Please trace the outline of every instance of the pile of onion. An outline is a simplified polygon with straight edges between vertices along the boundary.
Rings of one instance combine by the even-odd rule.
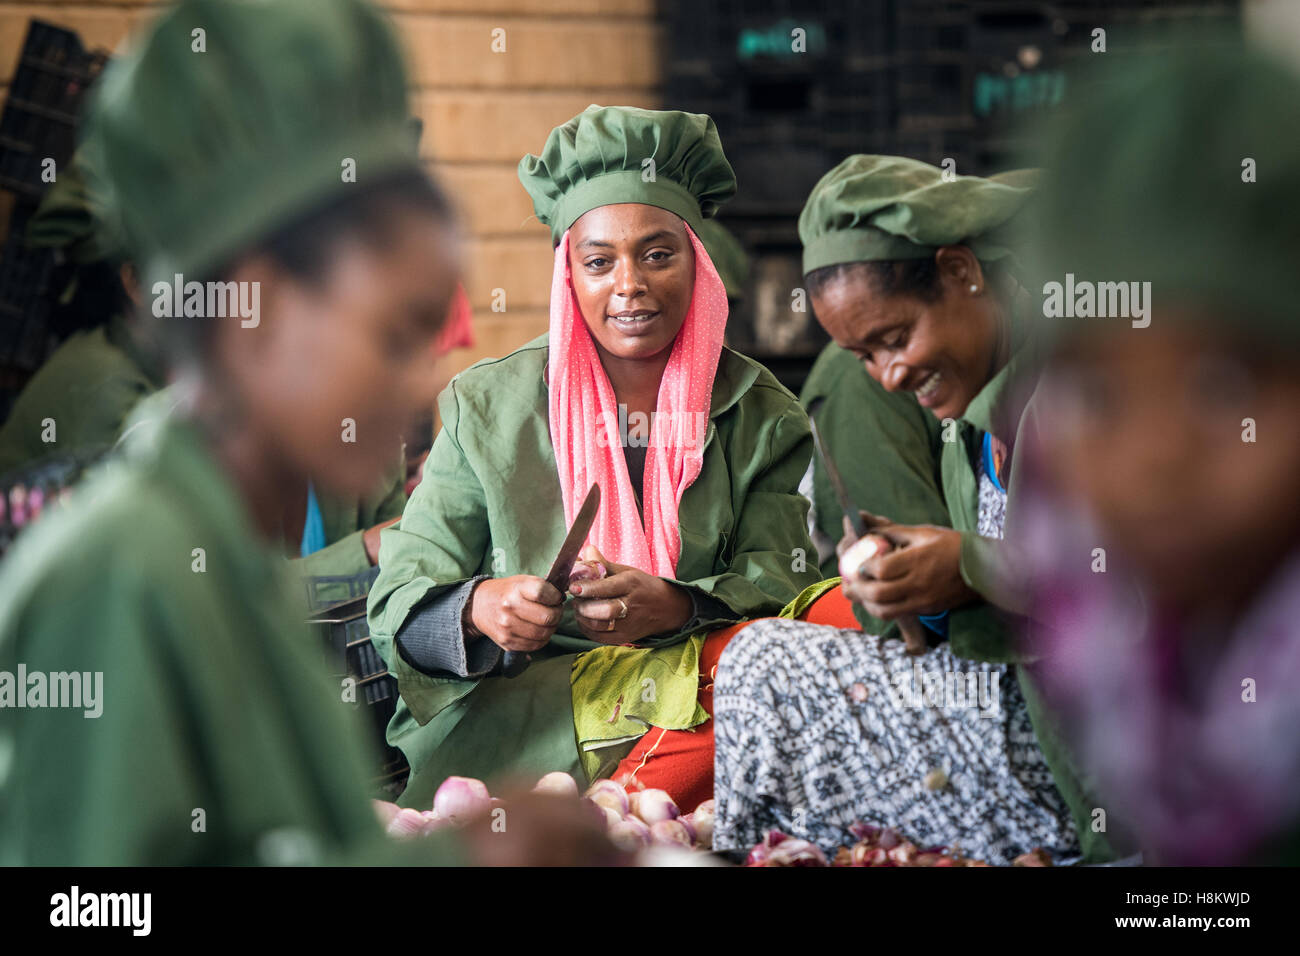
[[[692,813],[683,815],[668,793],[659,789],[628,789],[613,780],[603,779],[593,784],[582,799],[604,820],[611,840],[622,849],[633,851],[653,845],[706,850],[712,847],[714,800],[703,801]],[[376,813],[390,835],[397,838],[409,838],[430,833],[443,827],[461,825],[474,816],[499,804],[482,781],[472,778],[454,776],[446,779],[438,789],[431,809],[422,811],[381,801],[373,801]],[[579,799],[578,783],[567,773],[555,772],[543,776],[532,790]]]
[[[660,789],[627,789],[615,780],[604,779],[594,782],[585,797],[605,815],[611,840],[622,849],[632,852],[653,845],[707,850],[712,848],[714,800],[703,801],[692,813],[683,814],[667,792]]]
[[[745,865],[753,867],[774,866],[891,867],[988,867],[988,863],[964,857],[957,848],[933,847],[924,849],[907,840],[895,829],[856,823],[848,828],[857,841],[852,847],[841,847],[829,862],[821,849],[807,841],[793,838],[777,830],[772,830],[751,850]],[[1051,866],[1050,856],[1041,848],[1036,848],[1014,860],[1014,866]]]
[[[491,808],[500,802],[491,797],[486,786],[482,781],[472,778],[453,776],[446,779],[436,792],[432,808],[424,811],[411,808],[401,808],[392,803],[376,800],[372,801],[376,814],[389,835],[400,839],[426,835],[444,827],[462,825],[478,814]]]

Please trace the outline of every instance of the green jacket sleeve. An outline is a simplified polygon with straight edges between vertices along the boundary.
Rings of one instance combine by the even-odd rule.
[[[735,618],[693,622],[693,630],[776,613],[806,587],[820,580],[815,551],[807,531],[808,502],[797,490],[812,455],[812,439],[806,415],[792,396],[767,422],[765,439],[755,447],[743,438],[745,428],[738,426],[729,449],[736,517],[734,529],[723,550],[721,567],[718,574],[688,582],[674,582],[700,591],[731,608]],[[641,641],[642,646],[662,646],[686,639],[687,632]]]

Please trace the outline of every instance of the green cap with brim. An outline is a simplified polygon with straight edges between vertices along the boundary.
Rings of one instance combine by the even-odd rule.
[[[1150,282],[1149,321],[1159,323],[1169,314],[1196,314],[1268,343],[1300,346],[1294,278],[1300,253],[1300,80],[1292,70],[1256,52],[1221,43],[1147,55],[1118,73],[1107,71],[1105,83],[1043,134],[1045,174],[1035,212],[1032,270],[1035,290],[1072,274],[1076,282]],[[1052,323],[1056,335],[1110,320],[1064,317]]]
[[[420,167],[410,130],[406,75],[401,52],[385,19],[364,0],[183,0],[156,19],[102,75],[88,118],[86,138],[94,153],[104,187],[106,209],[147,284],[179,274],[205,281],[243,252],[296,219],[341,198],[362,183]]]
[[[519,163],[518,174],[540,221],[550,226],[553,243],[557,243],[570,226],[585,213],[600,206],[624,203],[643,203],[668,210],[685,220],[698,235],[703,221],[735,194],[736,177],[724,154],[714,122],[705,114],[593,105],[563,125],[552,130],[540,155],[526,155]]]
[[[1015,255],[1020,238],[1023,211],[1032,195],[1035,170],[1020,170],[1000,178],[954,176],[930,164],[903,157],[879,155],[854,155],[843,161],[817,182],[799,217],[799,232],[803,247],[803,272],[807,274],[824,267],[852,262],[891,261],[930,258],[940,246],[966,244],[981,261],[993,261]]]

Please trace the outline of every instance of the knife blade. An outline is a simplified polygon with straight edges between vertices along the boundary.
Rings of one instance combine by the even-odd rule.
[[[869,531],[859,509],[854,502],[833,459],[822,438],[814,417],[825,399],[817,399],[809,405],[808,412],[814,444],[843,515],[850,525],[856,540],[865,536]],[[896,619],[903,636],[906,652],[911,655],[920,655],[926,653],[928,644],[925,627],[913,614]]]
[[[578,555],[581,551],[599,508],[601,494],[599,484],[593,483],[584,500],[545,579],[564,595],[568,590],[568,579]],[[526,669],[531,658],[523,652],[506,651],[502,665],[504,677],[515,678]]]

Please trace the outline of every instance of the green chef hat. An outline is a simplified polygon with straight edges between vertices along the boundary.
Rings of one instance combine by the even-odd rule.
[[[1261,55],[1230,45],[1143,57],[1044,135],[1046,171],[1034,214],[1037,224],[1032,265],[1036,291],[1049,281],[1128,282],[1150,282],[1151,322],[1162,322],[1161,306],[1196,306],[1260,340],[1300,346],[1295,277],[1300,256],[1300,77]],[[1060,319],[1059,326],[1095,324],[1103,319]]]
[[[981,261],[992,261],[1013,255],[1021,224],[1018,217],[1032,193],[1033,170],[1021,170],[990,179],[961,175],[946,181],[944,171],[920,161],[897,156],[854,155],[842,162],[817,182],[798,220],[805,275],[825,266],[862,261],[886,261],[927,258],[944,245],[966,244]]]
[[[709,116],[676,111],[654,111],[628,107],[591,106],[563,125],[552,130],[540,156],[527,155],[519,162],[518,176],[532,199],[537,217],[551,228],[553,242],[557,244],[567,229],[586,212],[599,206],[622,203],[641,203],[661,207],[681,217],[698,235],[703,220],[713,216],[719,207],[736,193],[735,175],[724,154],[714,122]]]
[[[406,75],[400,51],[385,20],[365,0],[184,0],[162,14],[102,76],[87,122],[87,145],[92,146],[106,189],[106,204],[147,283],[178,273],[203,280],[253,244],[365,182],[419,166],[409,124]],[[344,182],[348,169],[355,168],[355,182]]]
[[[118,254],[120,243],[113,240],[106,227],[102,196],[102,185],[97,182],[83,150],[78,150],[69,163],[57,173],[56,181],[47,192],[27,225],[26,240],[30,247],[61,249],[68,261],[81,265],[112,258]]]

